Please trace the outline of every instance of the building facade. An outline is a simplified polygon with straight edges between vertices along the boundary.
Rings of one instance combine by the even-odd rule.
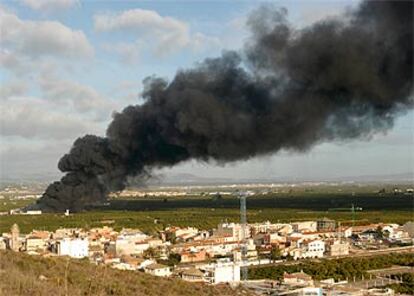
[[[87,239],[75,238],[64,238],[62,239],[57,241],[56,244],[56,251],[59,256],[68,256],[74,258],[83,258],[88,256],[89,252],[89,244]]]

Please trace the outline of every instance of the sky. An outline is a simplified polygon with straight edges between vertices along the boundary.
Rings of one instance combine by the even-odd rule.
[[[142,81],[147,77],[156,75],[170,80],[178,70],[191,67],[205,58],[219,56],[223,50],[240,50],[249,34],[245,23],[249,13],[259,6],[261,2],[251,1],[91,1],[67,0],[22,0],[18,1],[0,1],[0,178],[4,180],[49,178],[51,180],[60,175],[57,166],[58,159],[68,151],[76,138],[88,134],[103,135],[113,113],[131,104],[141,104]],[[396,121],[393,129],[384,134],[377,134],[370,139],[320,144],[307,153],[293,153],[288,151],[222,166],[191,161],[156,173],[163,175],[192,174],[202,177],[254,179],[280,177],[286,178],[315,179],[368,175],[384,175],[405,173],[414,171],[414,111],[408,111]],[[357,5],[358,1],[304,1],[274,1],[274,5],[287,8],[291,25],[301,28],[322,19],[334,17]]]

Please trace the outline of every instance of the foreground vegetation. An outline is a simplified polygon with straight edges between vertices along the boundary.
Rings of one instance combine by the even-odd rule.
[[[125,295],[239,295],[243,292],[239,289],[233,289],[227,285],[213,286],[202,284],[196,284],[185,282],[179,279],[170,279],[154,277],[140,272],[122,271],[113,269],[103,266],[97,266],[90,263],[86,260],[71,260],[64,258],[44,258],[31,256],[20,253],[6,252],[0,252],[0,295]]]
[[[249,270],[249,279],[262,279],[269,278],[279,280],[283,278],[284,272],[292,273],[293,272],[298,272],[302,270],[306,273],[312,276],[315,280],[320,280],[328,278],[333,278],[336,280],[350,280],[354,278],[360,279],[364,276],[366,278],[370,275],[366,274],[368,270],[377,269],[388,268],[394,265],[409,266],[414,266],[414,253],[408,254],[396,254],[382,255],[366,258],[361,257],[355,258],[347,258],[331,260],[325,259],[304,262],[296,265],[281,265],[261,267],[251,268]]]

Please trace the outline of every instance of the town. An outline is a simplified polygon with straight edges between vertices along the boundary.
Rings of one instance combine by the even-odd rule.
[[[103,264],[117,269],[148,273],[155,276],[180,278],[186,281],[217,285],[225,283],[233,285],[243,283],[257,291],[276,290],[280,293],[304,295],[321,295],[324,289],[342,291],[348,295],[394,295],[390,288],[376,288],[384,285],[384,280],[373,282],[364,289],[350,287],[349,282],[355,282],[356,278],[349,278],[338,282],[331,278],[317,282],[304,272],[285,273],[281,282],[273,279],[247,280],[247,268],[285,264],[294,264],[307,259],[361,257],[392,253],[413,252],[414,232],[414,222],[408,222],[403,225],[378,223],[360,226],[342,226],[334,220],[324,218],[313,221],[300,221],[288,223],[274,223],[268,222],[243,224],[223,221],[214,229],[199,229],[192,227],[183,227],[169,226],[155,234],[146,234],[138,229],[124,228],[118,231],[108,226],[87,229],[73,228],[60,228],[52,232],[33,229],[30,233],[22,234],[17,224],[13,225],[9,233],[3,233],[0,239],[0,250],[10,250],[43,257],[64,256],[76,259],[87,258],[94,264]],[[407,272],[413,272],[412,267],[407,267]]]

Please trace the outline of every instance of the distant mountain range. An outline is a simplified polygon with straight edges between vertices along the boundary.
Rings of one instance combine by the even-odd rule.
[[[405,172],[407,173],[391,174],[365,175],[355,176],[336,177],[314,178],[309,178],[286,176],[279,176],[264,178],[236,178],[216,177],[205,177],[196,175],[189,173],[174,173],[163,175],[156,175],[144,183],[150,185],[204,185],[227,184],[263,183],[286,183],[309,182],[347,182],[370,183],[414,183],[414,172]],[[57,180],[61,177],[54,173],[46,173],[33,176],[29,175],[20,178],[14,177],[1,176],[0,180],[0,184],[19,183],[49,183]],[[137,180],[131,182],[133,186],[138,186],[144,182]]]
[[[193,185],[225,184],[240,183],[285,183],[308,182],[320,182],[324,181],[329,182],[349,182],[372,183],[395,183],[399,182],[410,183],[414,183],[414,172],[407,172],[407,173],[380,175],[368,175],[354,176],[338,177],[316,178],[285,177],[253,178],[231,178],[209,177],[204,177],[186,173],[165,175],[161,178],[156,178],[149,181],[148,183],[152,185],[186,185],[184,184]]]

